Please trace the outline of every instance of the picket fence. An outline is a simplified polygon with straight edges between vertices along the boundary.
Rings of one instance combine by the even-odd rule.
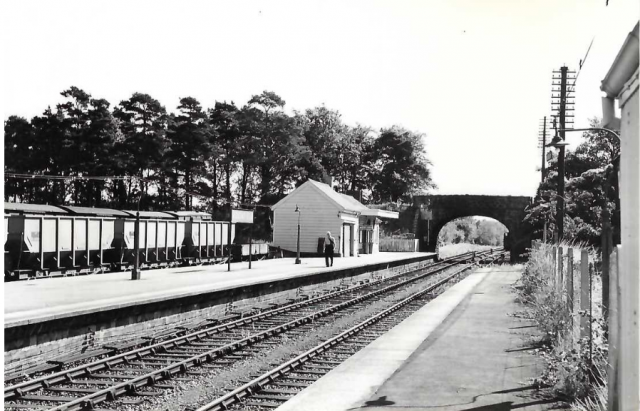
[[[418,245],[418,239],[403,239],[385,238],[381,238],[379,244],[379,251],[384,252],[416,252],[419,250]]]

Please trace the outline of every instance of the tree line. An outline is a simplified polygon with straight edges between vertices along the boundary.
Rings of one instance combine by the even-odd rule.
[[[364,125],[349,126],[343,123],[339,112],[322,106],[286,114],[284,100],[274,92],[267,91],[253,96],[243,107],[231,102],[215,102],[214,107],[206,109],[193,97],[181,98],[174,112],[168,112],[160,102],[147,94],[136,93],[112,108],[108,100],[96,98],[74,86],[61,93],[65,100],[29,120],[14,115],[5,120],[5,201],[148,210],[215,210],[229,203],[273,205],[290,190],[310,178],[324,182],[331,175],[339,192],[360,193],[364,202],[397,201],[433,186],[422,135],[399,126],[384,128],[377,132]],[[60,179],[18,178],[7,174],[60,176]],[[86,179],[87,176],[105,176],[101,179]]]
[[[604,131],[588,131],[583,133],[583,140],[573,151],[567,150],[565,156],[565,197],[564,240],[579,242],[596,247],[601,244],[601,236],[603,221],[603,210],[607,210],[609,222],[613,228],[613,239],[616,244],[620,244],[620,223],[618,181],[617,171],[619,163],[620,143],[616,137]],[[558,169],[556,157],[550,163],[544,180],[540,183],[533,204],[528,208],[525,220],[533,226],[539,237],[543,235],[545,221],[547,225],[547,238],[553,239],[553,233],[557,232],[556,221],[557,199],[556,201]],[[593,117],[590,121],[590,127],[595,128],[599,127],[599,120]]]
[[[483,245],[498,246],[503,245],[504,235],[508,230],[503,224],[495,220],[487,219],[478,219],[471,217],[464,217],[452,221],[446,224],[441,230],[438,237],[439,243],[446,244],[454,244],[463,243]]]

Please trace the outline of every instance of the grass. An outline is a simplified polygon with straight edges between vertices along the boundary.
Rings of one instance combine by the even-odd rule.
[[[526,305],[529,316],[536,321],[538,327],[543,333],[540,343],[546,348],[540,351],[546,362],[547,367],[539,382],[552,387],[555,394],[571,403],[574,409],[582,411],[603,409],[600,404],[606,404],[606,375],[607,345],[604,334],[601,304],[602,285],[600,276],[595,272],[591,277],[592,309],[577,315],[570,313],[568,306],[569,297],[564,287],[558,289],[554,275],[554,262],[550,245],[544,245],[540,248],[531,250],[530,256],[524,272],[517,286],[519,300]],[[588,250],[589,261],[595,261],[595,251],[578,244],[560,243],[565,253],[563,278],[570,274],[574,277],[574,288],[580,285],[580,262],[582,248]],[[588,336],[581,339],[574,332],[573,321],[580,321],[581,317],[587,317],[591,324],[591,343]],[[566,251],[569,247],[574,249],[573,273],[567,273]]]

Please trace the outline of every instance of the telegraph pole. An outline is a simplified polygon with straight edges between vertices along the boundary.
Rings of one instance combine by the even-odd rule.
[[[552,102],[552,106],[558,106],[557,110],[560,124],[560,136],[556,127],[556,136],[553,140],[560,140],[557,146],[559,149],[558,161],[557,198],[557,209],[556,220],[558,241],[563,240],[564,230],[564,220],[565,206],[564,202],[565,150],[566,143],[565,140],[565,131],[567,123],[572,123],[572,120],[567,121],[567,117],[574,117],[566,112],[574,109],[566,106],[573,104],[568,96],[567,86],[568,74],[569,72],[567,66],[562,66],[560,72],[554,71],[554,75],[560,73],[560,77],[553,77],[553,86],[560,86],[560,90],[552,88],[552,93],[560,92],[558,96],[552,94],[552,99],[557,100]],[[560,80],[559,85],[556,80]]]
[[[558,241],[562,241],[564,232],[564,213],[565,211],[564,196],[565,156],[565,147],[561,146],[559,150],[558,161],[558,176],[557,219],[556,223],[558,228]],[[567,66],[563,66],[561,69],[561,91],[559,114],[560,127],[562,131],[560,131],[560,138],[565,142],[565,132],[566,96]]]

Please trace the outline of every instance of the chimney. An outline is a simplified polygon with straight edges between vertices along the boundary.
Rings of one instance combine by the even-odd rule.
[[[324,172],[323,171],[322,179],[324,183],[328,185],[332,188],[334,187],[334,181],[333,177]]]

